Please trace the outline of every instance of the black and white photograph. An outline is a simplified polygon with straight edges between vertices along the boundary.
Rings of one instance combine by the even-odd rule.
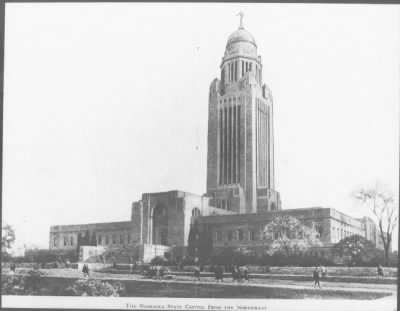
[[[400,50],[400,5],[317,3],[205,3],[75,2],[5,2],[2,146],[2,214],[1,301],[2,308],[43,308],[157,310],[397,310],[398,259]]]

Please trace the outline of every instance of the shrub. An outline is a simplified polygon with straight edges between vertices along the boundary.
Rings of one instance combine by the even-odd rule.
[[[26,275],[20,276],[22,275],[2,275],[1,281],[2,283],[2,294],[15,295],[39,295],[43,293],[43,280],[41,276],[44,274],[39,271],[35,270],[29,270]]]
[[[167,259],[161,256],[157,256],[155,257],[151,260],[151,264],[156,265],[168,265],[169,263]]]
[[[108,282],[100,280],[92,280],[88,279],[86,280],[79,280],[75,281],[73,285],[69,287],[65,290],[64,294],[70,296],[112,296],[117,297],[125,293],[125,287],[123,283],[119,282]]]
[[[24,289],[25,285],[24,278],[23,276],[15,275],[2,275],[1,279],[2,289],[2,295],[23,295],[24,293]]]

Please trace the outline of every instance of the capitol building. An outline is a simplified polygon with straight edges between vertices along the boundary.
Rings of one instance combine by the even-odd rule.
[[[96,254],[109,250],[123,250],[124,256],[148,262],[156,256],[164,256],[178,261],[187,255],[190,231],[194,225],[211,237],[214,251],[229,247],[244,247],[256,254],[264,254],[268,246],[263,234],[264,227],[273,219],[278,216],[290,215],[296,218],[303,224],[317,231],[322,244],[309,250],[312,255],[321,257],[332,258],[331,250],[333,245],[343,238],[356,234],[363,236],[377,247],[382,248],[376,224],[369,217],[353,218],[333,208],[311,207],[292,209],[285,209],[281,202],[280,194],[275,187],[274,152],[274,104],[271,90],[263,80],[263,65],[254,36],[243,27],[241,15],[240,27],[229,36],[220,66],[220,78],[213,79],[209,87],[208,118],[207,179],[205,194],[201,195],[177,190],[155,193],[143,193],[141,198],[131,204],[131,219],[123,222],[100,223],[54,226],[50,227],[49,246],[50,250],[71,250],[77,248],[78,238],[89,234],[97,250]]]

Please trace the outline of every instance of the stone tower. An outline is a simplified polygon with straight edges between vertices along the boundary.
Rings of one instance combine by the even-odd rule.
[[[229,37],[221,66],[221,80],[215,79],[211,83],[209,94],[208,140],[207,171],[207,194],[210,198],[210,204],[216,207],[239,213],[260,213],[281,209],[279,193],[274,190],[274,151],[273,128],[273,102],[271,92],[262,80],[262,68],[261,57],[257,55],[257,46],[253,37],[242,25],[242,14],[239,28]]]

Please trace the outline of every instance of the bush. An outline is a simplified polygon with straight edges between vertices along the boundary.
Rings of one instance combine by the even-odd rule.
[[[185,265],[195,265],[196,263],[195,258],[191,257],[185,256],[182,261],[182,264]]]
[[[41,276],[44,274],[39,271],[35,270],[29,270],[26,275],[20,276],[22,275],[2,275],[1,284],[2,282],[2,294],[13,295],[39,295],[43,293],[43,280]]]
[[[24,293],[24,289],[25,285],[24,278],[23,276],[15,275],[2,275],[1,279],[2,289],[2,295],[23,295]]]
[[[125,287],[123,283],[119,282],[108,282],[100,280],[92,280],[88,279],[86,280],[79,280],[75,281],[73,285],[69,287],[65,290],[64,294],[70,296],[110,296],[117,297],[125,293]]]
[[[157,256],[155,257],[151,260],[151,264],[154,265],[169,265],[169,263],[167,259],[161,256]]]

